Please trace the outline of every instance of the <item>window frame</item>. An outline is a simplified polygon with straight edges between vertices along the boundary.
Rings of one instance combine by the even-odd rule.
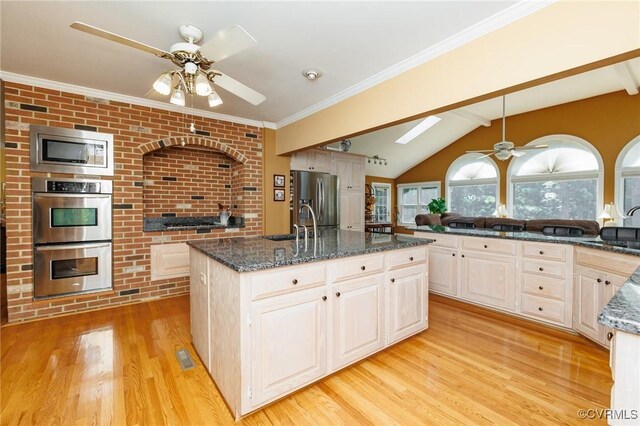
[[[477,153],[467,153],[458,157],[450,164],[445,177],[445,187],[447,211],[453,211],[451,207],[451,199],[450,195],[451,187],[462,186],[469,186],[495,184],[496,186],[496,210],[500,202],[500,189],[501,183],[500,171],[496,163],[492,158],[488,157],[481,158],[485,154]],[[457,181],[451,181],[455,168],[460,163],[464,163],[459,168],[477,161],[479,160],[485,161],[493,167],[496,173],[496,177],[494,178],[473,179]]]
[[[626,177],[636,177],[640,178],[640,166],[623,168],[622,164],[629,151],[637,145],[640,145],[640,134],[629,141],[618,154],[615,165],[615,169],[614,196],[615,204],[621,214],[625,216],[624,205],[624,190],[623,179]],[[624,219],[622,219],[622,220],[624,224]]]
[[[549,149],[553,149],[554,141],[557,147],[562,147],[562,144],[557,144],[558,141],[566,141],[576,143],[588,149],[596,158],[598,165],[598,170],[593,172],[573,172],[557,174],[524,176],[525,177],[513,176],[516,161],[510,161],[507,170],[506,175],[507,183],[506,187],[507,193],[507,208],[512,217],[514,213],[514,205],[513,201],[514,193],[514,183],[521,183],[532,182],[555,181],[577,180],[586,179],[596,179],[596,217],[588,220],[598,220],[597,215],[603,210],[604,202],[604,163],[598,150],[589,142],[581,138],[572,135],[560,134],[555,134],[536,138],[524,146],[545,144],[549,145]],[[544,175],[549,177],[543,180]]]
[[[371,182],[371,186],[373,190],[373,194],[376,199],[377,204],[376,187],[383,187],[388,189],[387,197],[387,218],[382,222],[392,222],[392,207],[393,209],[392,200],[392,183],[375,182]],[[374,203],[374,218],[377,223],[380,220],[376,216],[375,209],[376,207]]]
[[[425,182],[421,182],[401,184],[396,184],[397,206],[398,216],[397,221],[398,225],[404,226],[405,225],[415,225],[415,220],[412,222],[402,222],[401,220],[403,216],[402,203],[402,188],[418,188],[418,198],[417,202],[418,210],[419,212],[420,200],[420,188],[425,187],[436,188],[438,193],[437,198],[439,198],[442,196],[441,181],[427,181]]]

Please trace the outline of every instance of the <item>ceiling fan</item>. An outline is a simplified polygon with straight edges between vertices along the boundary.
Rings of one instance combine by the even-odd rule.
[[[532,150],[548,148],[548,145],[543,144],[532,146],[524,146],[516,147],[513,143],[506,140],[506,120],[505,97],[503,95],[502,100],[503,113],[502,116],[502,141],[495,144],[494,145],[492,150],[483,150],[467,151],[467,153],[488,153],[478,158],[484,158],[493,155],[498,159],[503,161],[513,157],[520,157],[526,154],[527,151]]]
[[[203,37],[202,30],[192,25],[179,25],[179,32],[186,42],[175,43],[170,48],[168,52],[81,22],[73,22],[71,28],[134,48],[169,60],[180,68],[164,72],[153,84],[153,88],[159,93],[165,95],[171,94],[170,102],[180,106],[185,106],[185,94],[207,96],[210,107],[215,107],[223,103],[221,98],[212,87],[212,83],[228,91],[254,105],[258,105],[265,100],[265,96],[223,73],[211,68],[214,63],[229,57],[257,44],[256,40],[241,27],[237,25],[218,32],[209,40],[201,46],[197,44]]]

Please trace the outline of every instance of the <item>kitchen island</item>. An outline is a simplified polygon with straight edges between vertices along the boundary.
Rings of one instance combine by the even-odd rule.
[[[233,238],[190,241],[191,307],[191,329],[193,345],[236,419],[273,401],[427,328],[427,268],[429,239],[417,239],[409,236],[373,234],[336,230],[325,232],[316,239],[293,241],[289,236]]]

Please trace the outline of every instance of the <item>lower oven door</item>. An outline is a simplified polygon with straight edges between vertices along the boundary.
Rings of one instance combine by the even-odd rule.
[[[112,288],[112,245],[109,241],[101,243],[88,243],[68,245],[58,245],[36,246],[34,256],[34,293],[36,298],[43,298]]]

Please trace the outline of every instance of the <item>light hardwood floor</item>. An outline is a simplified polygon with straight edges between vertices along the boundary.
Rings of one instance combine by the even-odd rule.
[[[612,383],[608,365],[608,352],[582,338],[432,295],[430,303],[430,328],[424,332],[276,403],[242,420],[240,424],[346,424],[439,424],[579,424],[576,411],[583,408],[607,408]],[[1,424],[58,424],[69,425],[108,424],[170,424],[199,425],[230,424],[234,421],[200,362],[193,370],[181,371],[174,352],[183,346],[191,351],[189,331],[188,297],[183,297],[5,327],[1,331]]]

